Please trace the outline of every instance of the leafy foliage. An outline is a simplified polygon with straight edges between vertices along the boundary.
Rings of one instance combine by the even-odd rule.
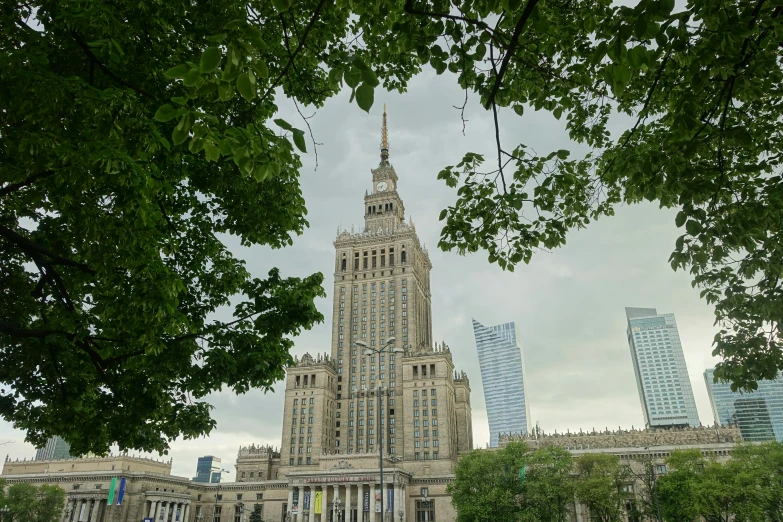
[[[444,168],[438,177],[458,191],[456,203],[443,211],[440,248],[464,253],[485,250],[490,261],[509,271],[532,258],[534,251],[562,246],[570,230],[582,228],[600,217],[613,215],[616,205],[653,201],[666,208],[680,208],[675,225],[684,229],[670,258],[672,268],[689,270],[704,299],[715,306],[716,322],[722,327],[715,339],[714,354],[723,357],[715,376],[732,381],[735,387],[754,389],[757,379],[772,379],[783,366],[782,333],[777,327],[783,314],[780,216],[783,212],[782,143],[780,91],[783,86],[780,47],[783,42],[783,4],[778,0],[690,2],[678,11],[673,0],[641,0],[632,5],[602,0],[560,2],[475,0],[453,4],[438,0],[406,0],[405,12],[415,15],[415,21],[403,19],[391,25],[403,33],[399,47],[412,46],[439,74],[449,70],[467,93],[475,93],[495,118],[497,161],[487,169],[484,156],[469,152],[457,165]],[[510,107],[521,116],[527,108],[547,111],[564,122],[572,140],[591,150],[585,157],[573,158],[568,150],[538,153],[525,144],[504,145],[499,132],[497,107]],[[633,116],[634,125],[614,137],[607,125],[612,114]]]
[[[704,520],[711,522],[741,521],[746,522],[777,522],[783,519],[783,482],[780,477],[783,472],[783,444],[774,442],[760,445],[744,445],[737,448],[728,462],[722,463],[705,458],[698,450],[686,450],[674,452],[666,462],[671,471],[658,480],[658,494],[664,521]]]
[[[576,459],[575,466],[578,477],[575,488],[576,492],[576,497],[588,510],[592,520],[599,522],[620,522],[625,514],[625,501],[630,497],[625,488],[631,481],[631,475],[628,467],[624,465],[616,455],[602,453],[582,455]]]
[[[570,453],[560,448],[550,447],[530,452],[523,442],[513,442],[499,450],[476,450],[462,457],[457,467],[455,480],[447,487],[460,522],[474,522],[504,520],[526,522],[563,522],[569,520],[569,506],[573,499],[573,487],[570,475],[572,462]],[[520,480],[519,471],[524,464],[526,470],[524,483]]]
[[[60,518],[65,500],[65,492],[59,487],[47,485],[37,487],[27,483],[19,483],[11,485],[5,493],[6,485],[5,480],[0,479],[0,507],[8,507],[8,512],[2,516],[15,522],[57,522]]]

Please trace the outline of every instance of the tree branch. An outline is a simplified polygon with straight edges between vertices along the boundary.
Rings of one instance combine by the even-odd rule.
[[[6,185],[0,189],[0,198],[27,186],[31,185],[42,179],[48,178],[56,173],[52,170],[48,170],[33,175],[21,182]]]
[[[87,44],[81,39],[75,31],[71,31],[70,33],[79,46],[84,52],[87,57],[91,62],[99,67],[103,72],[117,83],[149,98],[154,99],[155,97],[152,93],[136,86],[129,82],[121,78],[113,72],[98,59]]]
[[[51,261],[47,264],[54,264],[75,267],[86,273],[92,275],[96,275],[96,271],[92,269],[87,265],[62,256],[44,247],[8,228],[0,224],[0,236],[5,238],[19,246],[21,250],[33,257],[37,255],[42,255],[48,257]]]
[[[508,66],[511,57],[514,52],[522,31],[533,10],[537,4],[539,0],[528,0],[526,5],[517,24],[505,54],[499,71],[495,78],[495,82],[491,90],[485,106],[487,110],[494,103],[495,97],[499,89]]]

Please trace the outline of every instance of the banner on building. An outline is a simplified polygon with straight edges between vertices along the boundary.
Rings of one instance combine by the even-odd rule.
[[[303,510],[306,512],[310,510],[310,506],[311,492],[309,491],[305,491],[304,494],[303,506]]]
[[[374,511],[379,514],[381,511],[380,500],[381,502],[381,493],[376,491],[375,496],[375,507]]]
[[[387,488],[387,511],[393,513],[394,509],[394,489],[389,488],[388,490]]]
[[[112,505],[114,502],[115,495],[117,482],[117,478],[113,477],[111,480],[107,499],[107,505]],[[79,521],[81,521],[81,518],[79,518]]]
[[[178,506],[175,515],[175,521],[178,522],[179,522],[180,518],[181,510],[180,506],[179,508]]]
[[[126,486],[126,478],[122,477],[120,481],[119,490],[116,503],[118,506],[121,505],[124,498]]]
[[[370,510],[370,492],[368,491],[364,491],[363,510],[365,512],[369,512]]]
[[[81,509],[79,514],[78,521],[81,522],[84,520],[84,515],[86,508],[86,502],[82,502]]]
[[[298,489],[294,489],[293,494],[292,501],[292,505],[291,512],[294,513],[298,513],[299,496],[299,492]]]
[[[318,491],[315,493],[314,504],[314,511],[313,509],[314,514],[321,514],[322,512],[322,492]]]

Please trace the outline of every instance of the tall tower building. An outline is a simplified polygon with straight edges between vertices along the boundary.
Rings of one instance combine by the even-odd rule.
[[[772,440],[783,441],[783,372],[779,372],[778,377],[773,380],[759,380],[757,391],[745,393],[732,391],[729,382],[714,382],[714,369],[708,369],[703,373],[714,416],[716,422],[723,426],[733,425],[738,426],[744,440],[753,441],[768,441]]]
[[[380,165],[371,171],[372,188],[365,193],[363,206],[364,224],[360,229],[338,230],[335,246],[331,353],[298,357],[286,376],[284,414],[280,452],[265,447],[241,449],[237,464],[238,480],[252,480],[259,477],[289,481],[289,496],[283,507],[282,519],[289,513],[297,521],[321,499],[325,511],[342,505],[345,522],[381,522],[380,499],[384,499],[384,508],[395,520],[406,509],[404,499],[409,493],[417,495],[415,516],[406,519],[432,518],[434,510],[453,510],[445,493],[445,477],[452,477],[459,454],[473,448],[469,379],[465,373],[456,371],[448,345],[433,340],[430,282],[432,264],[412,222],[405,219],[404,205],[398,189],[398,176],[390,161],[385,108],[381,136]],[[412,485],[415,477],[428,477],[433,485],[428,491],[444,497],[439,500],[420,498],[421,490]],[[379,459],[384,459],[382,480]],[[365,355],[364,350],[380,351]]]
[[[473,319],[473,326],[482,377],[490,434],[490,447],[498,447],[498,438],[501,433],[527,433],[530,427],[530,414],[525,386],[526,380],[522,349],[519,332],[514,322],[487,327]]]
[[[54,460],[71,458],[69,445],[65,440],[58,436],[54,436],[49,439],[44,447],[37,449],[36,453],[35,460]]]
[[[627,325],[627,335],[646,427],[700,426],[697,410],[674,315],[670,314],[658,314],[655,308],[638,308],[626,307]]]

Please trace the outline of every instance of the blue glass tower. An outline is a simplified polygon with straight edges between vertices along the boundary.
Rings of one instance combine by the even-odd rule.
[[[525,370],[519,332],[513,322],[487,327],[474,320],[472,320],[481,372],[490,433],[490,447],[497,447],[499,433],[527,433],[530,426],[530,417],[525,385]]]
[[[219,483],[221,480],[221,459],[213,456],[206,456],[198,458],[197,466],[197,476],[193,478],[193,482],[208,483]]]
[[[734,425],[738,426],[744,440],[759,442],[775,440],[779,442],[783,441],[783,372],[779,373],[776,379],[759,381],[757,391],[745,393],[731,391],[729,382],[714,382],[714,369],[707,369],[704,373],[705,382],[716,422],[724,426],[729,425]]]
[[[635,308],[625,307],[628,324],[627,336],[631,354],[646,427],[650,428],[661,427],[686,426],[696,427],[700,426],[699,418],[674,315],[670,314],[658,314],[655,308]]]

